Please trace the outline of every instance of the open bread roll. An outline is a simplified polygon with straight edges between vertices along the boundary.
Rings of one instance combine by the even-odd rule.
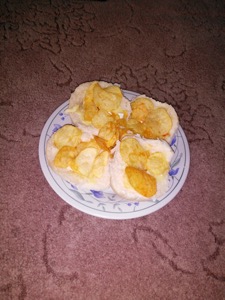
[[[85,190],[95,189],[96,190],[103,190],[109,188],[110,184],[109,162],[110,158],[109,152],[101,149],[91,134],[84,132],[72,125],[65,125],[52,135],[50,139],[48,140],[46,150],[46,155],[48,163],[54,172],[64,179],[73,184],[78,188]]]
[[[69,107],[65,112],[69,114],[72,121],[75,125],[83,130],[87,130],[97,136],[100,128],[108,122],[113,121],[118,117],[122,117],[127,118],[129,115],[131,110],[130,105],[130,101],[124,97],[123,93],[119,86],[114,84],[102,81],[94,81],[90,82],[86,82],[79,85],[71,95],[69,102]]]
[[[170,143],[178,127],[179,123],[178,117],[176,112],[174,108],[169,104],[160,102],[153,99],[144,95],[140,95],[131,101],[131,113],[130,117],[128,121],[128,126],[134,133],[139,134],[143,137],[150,139],[161,139],[165,140]]]
[[[118,142],[114,150],[114,157],[110,165],[111,186],[118,195],[125,199],[141,201],[142,200],[156,199],[164,194],[168,188],[168,173],[170,166],[170,162],[173,155],[173,151],[166,141],[156,140],[148,140],[136,135],[131,135],[123,138],[121,142]]]

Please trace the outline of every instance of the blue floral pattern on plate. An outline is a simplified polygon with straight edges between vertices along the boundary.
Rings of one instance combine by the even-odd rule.
[[[190,162],[190,154],[188,142],[182,128],[180,126],[173,138],[170,145],[174,152],[173,158],[171,162],[168,181],[169,185],[168,190],[165,195],[155,200],[142,201],[140,202],[136,201],[132,202],[125,199],[122,199],[110,189],[102,191],[93,190],[85,191],[80,191],[77,187],[62,179],[50,169],[47,163],[45,154],[46,144],[50,136],[65,124],[70,124],[71,122],[68,115],[65,114],[65,111],[68,107],[68,100],[54,111],[47,121],[42,131],[39,144],[39,158],[42,170],[48,182],[55,192],[65,201],[74,207],[88,214],[103,218],[114,219],[127,219],[139,217],[149,214],[161,208],[171,201],[178,193],[184,184],[188,174]],[[124,94],[130,101],[139,94],[129,91],[123,91]]]

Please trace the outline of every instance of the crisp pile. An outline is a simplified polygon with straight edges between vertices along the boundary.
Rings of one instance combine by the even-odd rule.
[[[154,100],[144,95],[139,96],[131,101],[125,98],[119,86],[101,81],[96,81],[80,84],[71,95],[69,102],[69,107],[66,111],[70,116],[72,125],[66,125],[59,129],[50,139],[47,145],[46,154],[49,164],[54,171],[62,177],[82,189],[104,190],[110,187],[123,198],[134,200],[144,200],[161,196],[168,189],[168,178],[169,164],[172,158],[173,154],[169,144],[178,126],[178,117],[172,106]]]

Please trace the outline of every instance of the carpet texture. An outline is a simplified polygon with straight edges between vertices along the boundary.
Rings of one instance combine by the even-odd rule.
[[[1,189],[0,212],[0,299],[40,299],[44,300],[79,299],[91,300],[116,299],[146,300],[151,299],[199,299],[225,299],[225,107],[225,4],[223,0],[211,1],[156,1],[140,0],[74,1],[51,0],[30,1],[2,0],[0,4],[0,88],[1,130],[0,135]],[[39,164],[38,149],[40,134],[45,123],[54,110],[65,101],[80,83],[93,80],[101,80],[120,83],[122,88],[146,94],[160,101],[172,104],[178,113],[181,125],[188,139],[191,153],[190,171],[184,186],[174,200],[160,210],[144,217],[127,220],[108,220],[88,215],[70,206],[55,193],[46,181]]]

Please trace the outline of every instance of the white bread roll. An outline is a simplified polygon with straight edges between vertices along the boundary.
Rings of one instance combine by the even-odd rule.
[[[66,111],[69,115],[72,121],[76,126],[84,131],[87,130],[92,133],[92,134],[97,135],[99,131],[99,129],[95,127],[89,122],[84,121],[83,112],[83,111],[77,110],[77,107],[82,107],[85,97],[87,91],[90,86],[95,82],[99,84],[102,88],[106,88],[112,86],[118,86],[120,85],[110,83],[103,81],[92,81],[90,82],[86,82],[79,85],[74,91],[71,95],[69,101],[69,106],[67,110]],[[131,110],[130,105],[130,101],[126,98],[123,95],[122,100],[120,106],[123,110],[127,112],[129,117],[129,115]]]
[[[156,177],[157,186],[157,190],[156,194],[149,198],[146,197],[137,192],[129,183],[126,178],[125,174],[125,170],[127,166],[127,164],[123,159],[120,152],[120,146],[121,142],[118,141],[116,146],[114,149],[114,157],[110,164],[110,168],[111,186],[115,193],[124,199],[140,201],[149,200],[151,199],[154,200],[163,195],[167,191],[168,187],[168,172],[162,175]],[[173,155],[173,151],[166,141],[158,140],[150,140],[142,138],[138,135],[132,135],[130,136],[126,136],[124,139],[132,137],[136,139],[145,150],[150,150],[151,153],[159,152],[163,153],[163,154],[169,164]]]
[[[73,171],[70,167],[64,168],[60,168],[55,166],[54,161],[55,157],[59,150],[55,145],[54,142],[54,138],[55,132],[48,141],[47,143],[46,152],[46,157],[49,165],[53,171],[57,174],[63,179],[73,184],[78,188],[82,189],[83,190],[102,190],[106,189],[110,187],[110,185],[109,160],[108,162],[104,168],[104,170],[100,178],[94,177],[96,178],[90,178],[83,176],[81,176],[77,173]],[[83,133],[81,137],[81,141],[83,142],[87,142],[91,140],[93,136],[89,133]],[[107,159],[110,160],[110,158]]]

